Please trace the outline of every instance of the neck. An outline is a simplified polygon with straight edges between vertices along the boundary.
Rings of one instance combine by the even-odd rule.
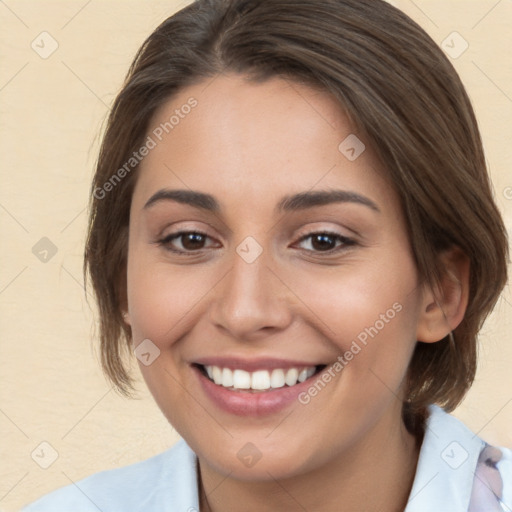
[[[203,460],[199,459],[200,499],[200,510],[208,512],[268,512],[278,510],[293,512],[308,510],[323,512],[342,509],[346,512],[359,512],[363,510],[370,512],[401,512],[405,508],[414,479],[420,444],[416,438],[407,431],[401,420],[392,422],[384,418],[357,445],[342,453],[321,468],[285,479],[253,482],[241,481],[217,472]]]

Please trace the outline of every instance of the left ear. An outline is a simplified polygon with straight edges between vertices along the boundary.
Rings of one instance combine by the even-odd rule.
[[[457,246],[453,246],[439,254],[441,273],[440,282],[434,291],[425,284],[423,299],[417,329],[417,341],[432,343],[442,340],[459,325],[463,318],[467,308],[469,292],[470,265],[468,256]]]

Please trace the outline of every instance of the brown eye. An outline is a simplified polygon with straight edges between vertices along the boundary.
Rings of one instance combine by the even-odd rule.
[[[204,243],[205,239],[204,235],[197,233],[188,233],[180,236],[182,239],[182,245],[185,249],[190,250],[194,250],[203,248]]]
[[[335,252],[343,249],[348,246],[355,245],[355,241],[337,233],[323,232],[319,232],[315,233],[311,233],[301,238],[300,243],[310,240],[309,247],[307,250],[315,252]]]
[[[158,242],[158,244],[171,251],[179,253],[190,253],[195,251],[199,251],[205,248],[206,240],[210,238],[209,236],[204,233],[195,231],[183,231],[178,233],[170,234]]]

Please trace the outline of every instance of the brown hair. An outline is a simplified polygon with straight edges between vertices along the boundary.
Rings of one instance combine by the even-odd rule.
[[[475,378],[477,354],[476,336],[506,283],[508,250],[506,232],[492,194],[480,136],[470,101],[452,64],[425,31],[399,10],[380,0],[198,0],[164,21],[140,47],[109,116],[92,185],[91,209],[84,264],[84,278],[88,269],[99,308],[102,368],[119,391],[128,395],[133,388],[133,381],[125,366],[124,352],[128,352],[132,336],[121,315],[126,303],[126,262],[130,203],[137,173],[136,167],[105,194],[103,186],[143,143],[154,111],[184,87],[224,72],[240,73],[259,81],[278,76],[319,88],[335,96],[359,131],[378,153],[400,197],[420,278],[434,286],[442,274],[438,253],[453,245],[459,246],[470,260],[470,298],[464,319],[454,331],[454,344],[444,340],[434,344],[417,343],[408,374],[403,417],[409,429],[417,432],[427,405],[435,402],[450,412],[462,399]]]

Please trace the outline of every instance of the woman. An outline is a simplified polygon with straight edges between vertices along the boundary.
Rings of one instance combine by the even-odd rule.
[[[507,242],[504,227],[492,195],[479,133],[469,100],[452,65],[426,33],[400,11],[378,0],[199,0],[165,21],[144,43],[114,104],[104,138],[91,191],[92,203],[84,270],[89,272],[100,309],[102,368],[119,390],[128,394],[133,384],[125,365],[125,349],[133,350],[147,384],[161,410],[184,439],[165,453],[131,466],[99,473],[48,495],[24,510],[28,512],[52,510],[287,511],[498,511],[512,508],[512,453],[506,448],[491,447],[448,413],[460,403],[475,377],[476,335],[506,283]]]

